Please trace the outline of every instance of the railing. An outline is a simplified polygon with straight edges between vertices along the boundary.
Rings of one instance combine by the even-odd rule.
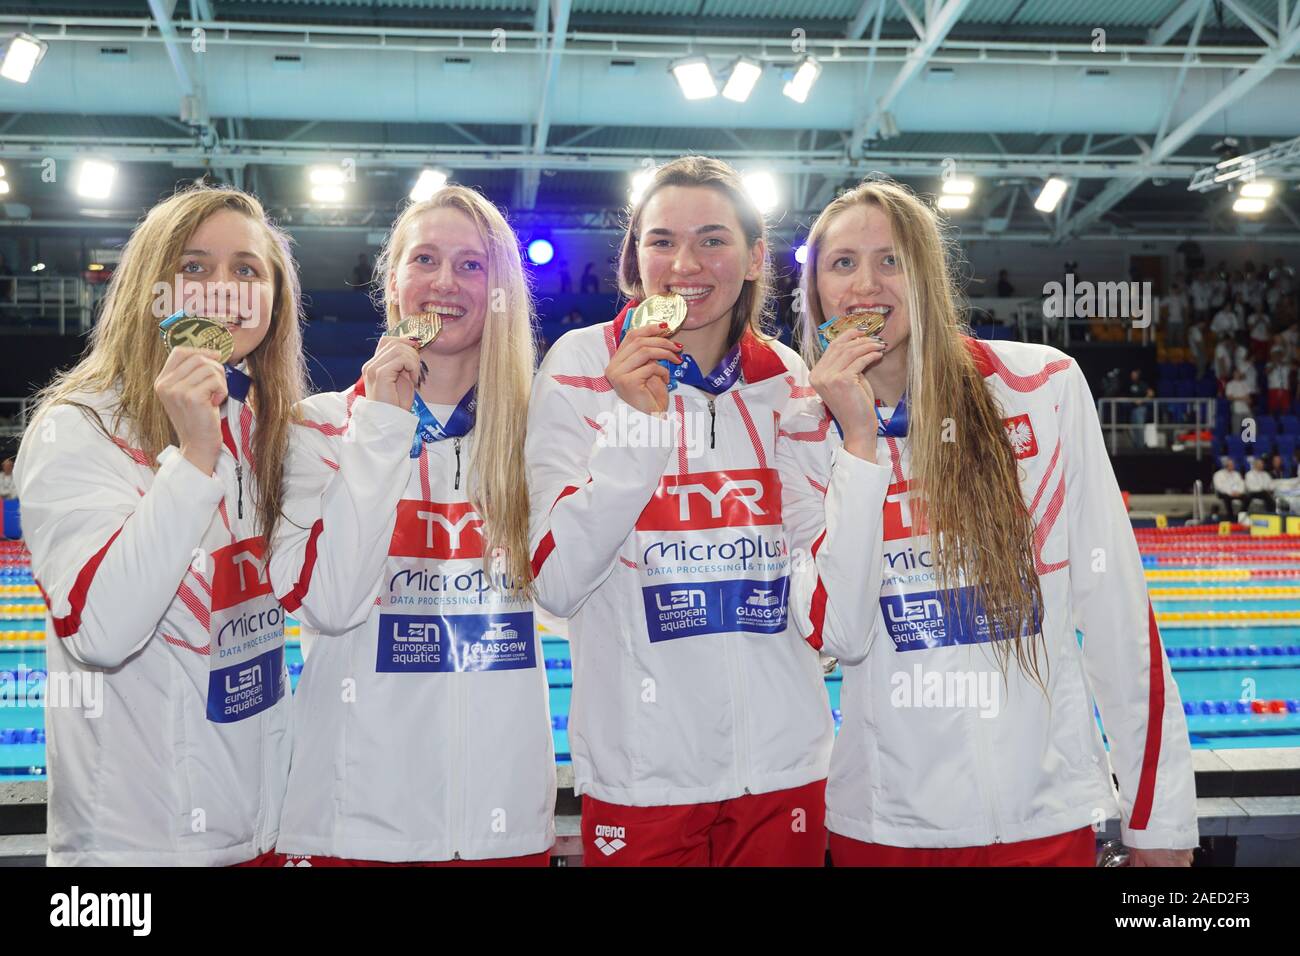
[[[1155,447],[1162,447],[1166,444],[1163,438],[1167,433],[1172,436],[1191,430],[1195,436],[1191,442],[1199,461],[1211,442],[1201,440],[1201,432],[1212,429],[1215,418],[1215,398],[1103,398],[1097,402],[1103,431],[1108,437],[1112,456],[1118,452],[1120,432],[1126,432],[1130,437],[1133,448],[1153,447],[1147,440],[1147,430],[1153,428],[1159,439]],[[1149,421],[1138,423],[1130,422],[1132,408],[1140,405],[1145,406],[1153,413]],[[1187,421],[1174,421],[1169,409],[1174,406],[1185,406],[1190,414]],[[1130,411],[1120,414],[1121,407],[1127,407]]]
[[[10,438],[19,437],[25,432],[35,400],[30,397],[0,397],[0,437]]]
[[[92,288],[80,277],[43,276],[29,274],[0,276],[0,327],[55,330],[61,335],[83,333],[91,328],[94,299]]]
[[[970,300],[973,322],[977,322],[979,312],[994,316],[998,322],[1014,326],[1021,341],[1038,341],[1064,349],[1090,336],[1097,341],[1123,341],[1130,344],[1150,345],[1154,342],[1154,318],[1137,327],[1134,318],[1118,315],[1108,318],[1097,316],[1048,316],[1043,296],[1029,298],[974,298]],[[1154,297],[1151,301],[1151,311],[1158,315],[1160,301]]]

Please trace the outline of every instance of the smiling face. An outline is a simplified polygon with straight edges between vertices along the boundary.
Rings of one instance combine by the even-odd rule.
[[[184,245],[179,270],[184,308],[192,313],[221,323],[231,331],[235,343],[229,364],[238,364],[264,340],[270,328],[275,295],[274,278],[268,249],[269,237],[259,223],[234,209],[222,209],[207,217],[191,235]]]
[[[389,300],[397,302],[403,318],[425,312],[437,312],[442,322],[442,332],[423,351],[441,355],[450,355],[477,348],[481,342],[488,303],[487,255],[485,241],[472,221],[460,210],[441,206],[419,216],[406,227],[407,235],[401,239],[400,255],[394,255],[387,282]]]
[[[907,287],[898,258],[890,222],[882,209],[874,204],[858,203],[836,216],[818,245],[816,265],[816,289],[824,320],[858,314],[875,313],[884,317],[885,325],[879,334],[890,351],[905,343],[910,333],[910,318],[907,305]]]
[[[761,276],[766,248],[761,238],[750,248],[732,201],[717,189],[694,186],[665,186],[654,193],[641,209],[636,255],[639,273],[646,296],[676,293],[685,297],[688,307],[684,330],[696,330],[728,318],[747,281],[757,280]]]

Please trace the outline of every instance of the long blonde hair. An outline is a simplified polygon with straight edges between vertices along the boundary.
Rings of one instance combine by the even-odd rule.
[[[290,423],[296,419],[296,405],[306,392],[306,373],[302,350],[299,280],[288,237],[269,220],[257,197],[230,187],[195,186],[184,189],[154,206],[132,233],[111,280],[85,356],[74,367],[58,375],[37,397],[37,415],[54,404],[74,404],[109,438],[122,424],[152,464],[164,448],[179,440],[153,385],[169,354],[149,305],[156,297],[156,286],[174,287],[186,242],[208,217],[222,210],[234,210],[261,227],[273,276],[273,306],[265,339],[245,358],[252,384],[248,401],[257,416],[251,447],[256,473],[255,528],[265,537],[268,556],[283,503],[282,481]],[[91,407],[73,397],[79,393],[103,393],[121,388],[110,428]]]
[[[715,190],[730,200],[741,226],[749,250],[760,240],[767,244],[767,227],[765,218],[748,194],[737,171],[726,162],[710,157],[690,155],[676,159],[656,168],[652,179],[636,202],[631,206],[619,253],[618,274],[620,292],[629,298],[644,299],[646,292],[639,270],[637,251],[644,208],[656,192],[668,186],[702,187]],[[771,317],[768,313],[773,278],[770,257],[765,258],[759,278],[745,281],[731,314],[728,347],[736,342],[747,327],[760,338],[771,338],[763,326]]]
[[[912,478],[909,495],[915,526],[928,525],[938,585],[947,596],[963,573],[986,611],[992,633],[1006,638],[990,642],[1004,675],[1011,657],[1039,686],[1044,686],[1040,669],[1042,594],[1034,557],[1034,523],[1023,497],[1015,458],[1002,423],[1002,412],[986,385],[965,342],[964,302],[948,263],[955,250],[936,213],[905,186],[889,180],[871,178],[833,200],[816,219],[810,231],[802,284],[804,307],[801,349],[810,368],[823,352],[816,330],[826,320],[817,290],[818,252],[835,217],[862,203],[880,208],[889,221],[905,284],[910,328],[908,359],[909,446]],[[945,421],[957,423],[956,440],[945,440]]]
[[[516,236],[497,208],[479,193],[462,185],[447,185],[426,200],[409,204],[396,219],[376,261],[374,298],[385,314],[387,330],[401,322],[399,303],[390,293],[390,276],[402,261],[413,223],[428,212],[443,208],[459,211],[473,223],[486,245],[489,300],[480,349],[474,441],[468,475],[468,496],[483,521],[484,565],[498,581],[504,571],[514,583],[510,590],[522,594],[531,594],[531,571],[529,557],[529,499],[523,453],[526,432],[527,406],[536,361],[535,318],[533,304]]]

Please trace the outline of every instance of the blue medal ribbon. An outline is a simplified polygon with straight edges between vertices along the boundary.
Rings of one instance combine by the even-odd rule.
[[[726,354],[713,371],[705,375],[691,355],[684,353],[680,364],[675,364],[667,360],[659,360],[659,364],[666,368],[670,374],[667,389],[670,393],[675,390],[679,381],[684,381],[688,384],[714,395],[718,395],[728,390],[739,378],[741,369],[740,356],[740,344],[738,343]],[[628,333],[631,324],[632,310],[628,309],[619,334],[619,340]]]
[[[410,455],[412,459],[419,457],[423,443],[439,441],[448,438],[458,438],[468,433],[474,426],[476,415],[476,386],[472,386],[465,394],[457,405],[446,423],[440,422],[420,396],[415,394],[411,411],[419,417]]]
[[[245,403],[252,383],[251,379],[244,371],[226,364],[224,368],[226,377],[228,396],[241,403]]]
[[[877,402],[874,409],[878,422],[877,437],[894,437],[901,438],[907,436],[909,421],[905,394],[899,401],[893,414],[887,423],[882,417],[879,410],[881,404]],[[831,419],[842,440],[843,437],[843,429],[833,415]]]

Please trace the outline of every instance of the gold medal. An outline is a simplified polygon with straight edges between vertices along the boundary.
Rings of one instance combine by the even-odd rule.
[[[822,326],[819,330],[828,344],[845,331],[855,328],[859,329],[870,335],[878,335],[885,325],[885,316],[877,313],[864,313],[860,314],[835,318]]]
[[[681,326],[687,317],[687,302],[681,295],[673,293],[666,295],[656,295],[650,296],[640,303],[634,310],[631,317],[630,330],[647,326],[656,326],[661,323],[667,323],[667,334],[672,336]]]
[[[411,315],[404,319],[387,334],[392,337],[403,338],[413,338],[418,340],[418,348],[422,348],[435,340],[442,328],[442,319],[436,312],[430,311]]]
[[[163,332],[163,340],[169,350],[182,346],[203,349],[210,349],[219,353],[220,361],[224,364],[230,359],[234,348],[233,334],[224,325],[199,317],[184,317],[169,325]]]

